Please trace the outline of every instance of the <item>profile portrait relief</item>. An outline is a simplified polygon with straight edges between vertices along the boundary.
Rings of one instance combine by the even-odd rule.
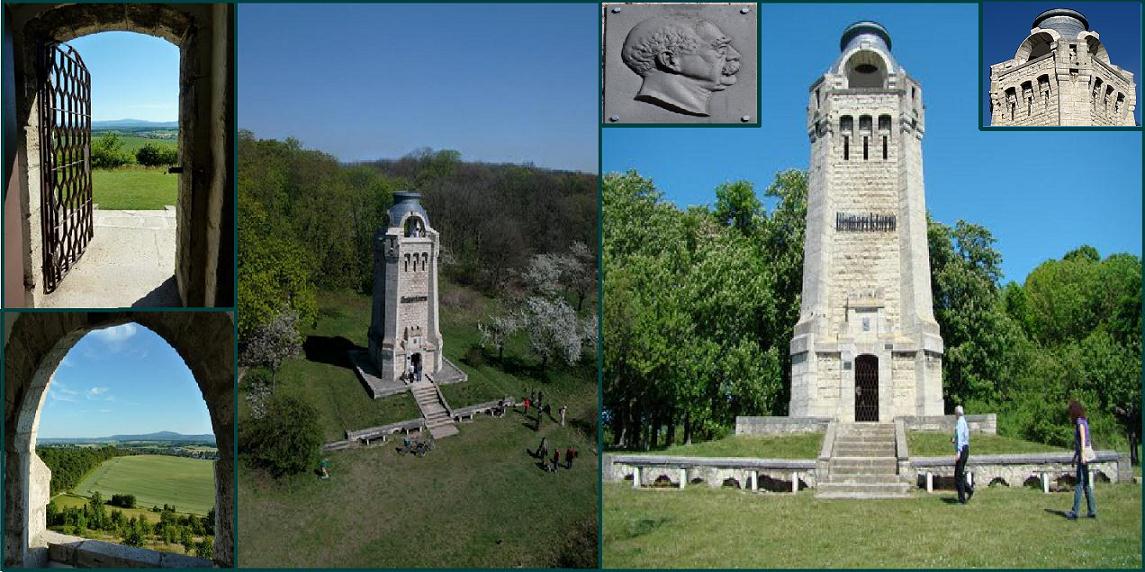
[[[643,80],[634,99],[678,113],[701,117],[709,117],[709,102],[714,92],[726,90],[737,82],[736,74],[740,69],[741,54],[733,45],[732,39],[713,23],[702,18],[682,15],[664,15],[646,19],[634,26],[627,35],[621,53],[622,62]]]

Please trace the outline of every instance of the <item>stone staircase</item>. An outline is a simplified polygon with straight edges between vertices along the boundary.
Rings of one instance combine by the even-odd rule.
[[[897,463],[895,447],[895,431],[894,424],[855,423],[840,425],[837,430],[831,457],[828,464],[828,475],[826,481],[818,485],[816,496],[820,498],[849,499],[884,499],[909,497],[910,484],[901,481],[897,473]]]
[[[430,380],[411,384],[410,390],[425,420],[425,425],[434,439],[439,439],[453,435],[459,432],[435,384]]]

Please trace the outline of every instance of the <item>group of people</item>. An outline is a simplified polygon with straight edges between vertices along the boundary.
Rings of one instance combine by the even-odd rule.
[[[550,403],[544,402],[544,395],[543,391],[535,391],[530,391],[530,395],[523,398],[524,415],[528,418],[530,409],[535,408],[537,412],[537,416],[535,420],[534,431],[540,430],[543,415],[547,415],[552,419],[556,420],[552,414],[552,407]],[[558,409],[559,419],[559,423],[563,427],[566,423],[567,406],[562,406]]]
[[[1074,428],[1074,454],[1071,462],[1076,468],[1076,484],[1074,488],[1074,500],[1072,509],[1064,516],[1070,520],[1077,520],[1083,493],[1086,500],[1088,518],[1097,518],[1096,503],[1089,471],[1089,463],[1096,458],[1085,409],[1077,400],[1071,400],[1067,409],[1069,419]],[[951,440],[955,447],[955,482],[959,503],[966,504],[974,494],[974,486],[967,481],[965,468],[968,460],[970,448],[969,428],[965,416],[963,407],[960,405],[955,408],[956,421],[954,435]]]
[[[536,451],[536,457],[540,459],[543,469],[547,472],[556,472],[561,465],[561,450],[557,448],[552,449],[552,456],[550,459],[547,437],[542,437],[541,441]],[[567,470],[572,469],[573,461],[578,455],[577,449],[571,447],[565,449],[564,460],[565,461],[564,468]]]

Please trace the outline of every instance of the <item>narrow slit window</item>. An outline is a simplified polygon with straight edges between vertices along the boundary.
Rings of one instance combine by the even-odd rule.
[[[888,159],[888,140],[887,136],[882,136],[882,156],[883,160]]]
[[[868,138],[864,136],[863,141],[863,159],[866,160],[868,159]]]
[[[843,156],[844,160],[849,160],[849,137],[844,136],[843,141]]]

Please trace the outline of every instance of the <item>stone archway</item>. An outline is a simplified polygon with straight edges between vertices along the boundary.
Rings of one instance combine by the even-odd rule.
[[[13,174],[5,191],[5,210],[18,209],[20,214],[5,213],[10,219],[18,217],[19,223],[6,230],[5,240],[17,243],[22,255],[5,268],[7,282],[23,283],[23,296],[5,293],[5,307],[34,307],[43,295],[41,258],[39,125],[36,113],[38,80],[35,62],[39,45],[44,42],[64,42],[81,36],[108,31],[128,31],[164,38],[179,47],[179,162],[182,167],[176,209],[175,283],[183,306],[233,306],[234,203],[232,158],[234,148],[233,5],[91,4],[58,4],[54,5],[5,5],[5,51],[12,54],[12,64],[4,73],[5,99],[14,101],[17,150]]]
[[[218,450],[218,459],[215,464],[215,540],[213,560],[220,567],[232,567],[235,561],[233,524],[234,508],[234,324],[231,314],[198,312],[76,312],[72,313],[5,313],[5,425],[4,447],[5,463],[4,566],[9,567],[41,567],[46,564],[47,548],[41,536],[46,527],[45,509],[49,499],[50,471],[35,454],[36,434],[40,411],[50,377],[72,346],[89,331],[133,322],[152,330],[171,345],[190,369],[207,405]]]

